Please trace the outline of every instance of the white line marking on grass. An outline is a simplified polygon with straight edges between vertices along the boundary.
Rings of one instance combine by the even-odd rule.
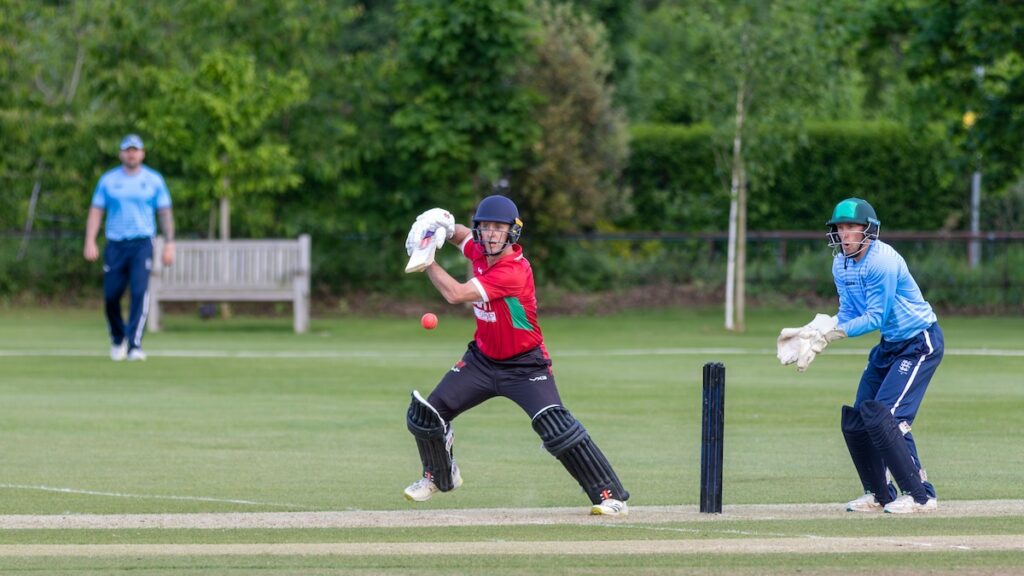
[[[744,536],[716,523],[756,520],[842,519],[846,521],[873,521],[881,515],[851,515],[842,504],[725,505],[722,514],[702,514],[696,505],[668,506],[634,506],[626,518],[612,518],[588,515],[583,507],[531,508],[498,508],[369,510],[137,514],[0,515],[0,529],[276,529],[351,528],[425,528],[467,526],[520,526],[563,525],[679,528],[681,533],[695,528]],[[1024,516],[1024,500],[946,501],[928,517],[940,518]]]
[[[795,537],[790,534],[767,532],[760,532],[731,529],[721,530],[712,530],[689,528],[662,527],[658,526],[633,524],[607,524],[602,527],[609,529],[623,529],[632,530],[697,534],[722,534],[742,536],[761,537]],[[819,538],[822,536],[808,535],[799,535],[799,537],[814,538]]]
[[[444,351],[410,351],[388,350],[344,351],[263,351],[243,350],[239,351],[215,350],[147,350],[148,357],[193,359],[199,358],[222,359],[226,358],[289,359],[370,359],[389,360],[397,358],[425,358],[452,357],[453,353]],[[668,348],[592,350],[559,350],[554,354],[559,357],[640,356],[749,355],[759,356],[776,354],[775,349],[761,348],[723,348]],[[107,357],[107,352],[93,350],[0,350],[0,357]],[[1002,349],[986,349],[946,349],[944,353],[948,356],[981,357],[1024,357],[1024,350]],[[865,356],[869,349],[831,349],[828,355]]]
[[[954,536],[907,537],[896,540],[890,537],[832,537],[812,540],[800,538],[754,538],[602,541],[465,541],[417,542],[307,543],[197,544],[30,544],[0,545],[0,557],[52,557],[255,556],[267,555],[280,556],[479,556],[594,555],[596,550],[604,554],[637,556],[651,554],[778,554],[783,553],[856,554],[868,549],[874,553],[904,553],[909,549],[937,552],[971,550],[1024,551],[1024,541],[1017,535],[960,535]]]
[[[152,495],[94,491],[62,487],[56,487],[41,485],[0,484],[0,488],[27,490],[34,490],[50,492],[108,497],[138,499],[155,499],[185,501],[193,501],[263,506],[279,507],[300,509],[307,508],[307,506],[285,503],[264,502],[239,499],[226,499],[210,497],[163,495]]]

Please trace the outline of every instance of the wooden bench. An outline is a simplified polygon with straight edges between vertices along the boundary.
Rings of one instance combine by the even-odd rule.
[[[162,236],[154,241],[154,255],[149,287],[150,295],[148,322],[150,331],[159,331],[161,327],[160,302],[177,301],[216,302],[247,301],[291,301],[293,305],[295,333],[304,333],[309,329],[310,293],[310,236],[304,234],[295,240],[212,240],[206,241],[180,240],[176,242],[176,253],[174,265],[166,268],[161,261],[164,243]]]

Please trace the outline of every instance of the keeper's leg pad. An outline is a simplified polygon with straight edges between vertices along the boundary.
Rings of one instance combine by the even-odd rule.
[[[559,460],[570,474],[580,485],[594,504],[598,504],[607,499],[628,500],[629,494],[623,487],[609,462],[581,424],[563,406],[553,406],[545,409],[535,416],[532,423],[534,430],[541,438],[546,449]]]
[[[890,493],[883,460],[874,446],[865,426],[860,412],[852,407],[843,405],[842,409],[841,428],[850,454],[865,491],[873,493],[879,503],[883,505],[894,499]]]
[[[924,503],[928,497],[920,476],[920,471],[913,459],[896,421],[887,407],[878,401],[868,400],[861,404],[860,413],[866,429],[878,453],[882,458],[901,490],[913,496],[918,503]]]
[[[412,391],[412,398],[407,414],[407,427],[415,438],[423,469],[424,476],[432,480],[442,492],[453,490],[453,472],[455,465],[452,449],[453,439],[453,426],[442,419],[436,409],[427,402],[417,391]]]

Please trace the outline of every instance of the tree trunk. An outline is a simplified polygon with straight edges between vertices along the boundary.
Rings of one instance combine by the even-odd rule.
[[[736,196],[732,192],[730,203],[728,233],[727,262],[727,271],[725,291],[725,329],[734,331],[735,325],[734,317],[735,275],[736,242],[737,228],[737,217],[738,209]]]
[[[222,241],[226,241],[230,239],[230,201],[227,197],[222,197],[219,202],[220,206],[220,225],[219,223],[220,238]]]
[[[220,227],[220,241],[227,242],[230,238],[230,201],[226,196],[220,198]],[[232,314],[230,303],[221,303],[220,310],[222,320],[231,318]],[[224,267],[224,281],[229,282],[229,271],[228,266],[230,264],[225,257]]]
[[[745,328],[745,291],[746,195],[746,177],[742,153],[742,140],[745,115],[746,78],[742,75],[738,81],[736,97],[736,109],[731,176],[731,192],[726,292],[725,329],[742,332]]]
[[[740,182],[738,190],[737,217],[736,263],[735,330],[739,332],[745,331],[745,272],[747,240],[747,198],[748,194],[747,181],[744,165],[741,158],[739,169],[739,176]]]
[[[34,223],[35,212],[41,190],[41,186],[42,174],[45,164],[42,158],[37,161],[36,170],[37,178],[31,193],[24,229],[23,236],[16,258],[17,261],[22,261],[27,253],[29,243]]]

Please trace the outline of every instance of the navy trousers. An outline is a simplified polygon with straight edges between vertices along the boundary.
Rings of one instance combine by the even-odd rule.
[[[466,353],[446,374],[428,398],[428,402],[436,409],[442,418],[449,422],[465,411],[491,398],[502,396],[511,399],[532,419],[546,407],[560,406],[561,402],[549,359],[545,358],[540,348],[535,348],[512,358],[500,361],[488,358],[480,351],[475,342],[470,342]]]
[[[127,337],[128,349],[140,348],[149,308],[149,298],[148,287],[153,255],[153,245],[152,238],[147,237],[116,241],[108,241],[104,253],[104,285],[105,311],[112,345],[120,345]],[[131,301],[127,327],[122,317],[121,299],[125,291],[130,286]]]
[[[888,342],[883,339],[871,351],[858,388],[854,408],[859,409],[862,402],[875,399],[889,408],[896,421],[900,423],[911,455],[918,468],[922,466],[910,428],[916,416],[930,381],[941,361],[944,353],[944,336],[939,324],[935,323],[913,338],[898,342]],[[935,497],[934,487],[925,480],[925,488],[930,496]]]

